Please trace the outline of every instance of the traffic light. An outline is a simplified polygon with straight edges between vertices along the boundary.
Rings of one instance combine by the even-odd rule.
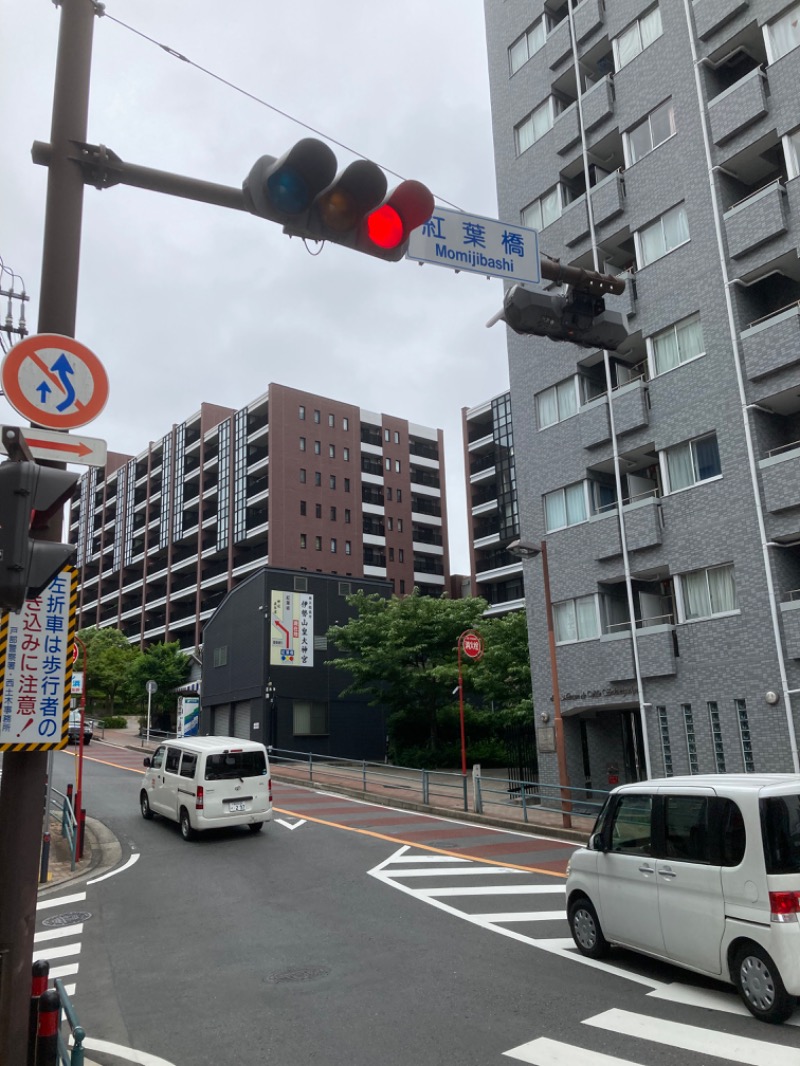
[[[25,600],[38,596],[75,553],[73,545],[32,538],[30,533],[46,527],[48,519],[73,495],[80,475],[64,470],[42,466],[33,461],[5,461],[0,466],[0,610],[20,611]]]
[[[628,336],[625,315],[619,312],[606,310],[603,298],[584,288],[568,287],[566,295],[553,295],[515,285],[505,293],[503,310],[490,321],[490,325],[497,321],[505,321],[511,329],[518,333],[544,336],[556,341],[567,341],[586,348],[616,350]]]
[[[434,209],[434,196],[422,183],[411,180],[403,181],[387,195],[387,178],[377,165],[366,160],[357,160],[336,175],[336,156],[324,142],[306,137],[278,159],[265,155],[255,163],[243,185],[246,206],[252,213],[283,224],[284,232],[292,236],[335,243],[389,261],[398,261],[404,256],[411,232],[430,218]]]

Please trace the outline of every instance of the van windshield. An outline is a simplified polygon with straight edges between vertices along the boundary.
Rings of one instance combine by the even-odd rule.
[[[267,773],[265,756],[263,751],[238,751],[209,755],[206,761],[205,780],[217,780],[261,776]]]
[[[771,797],[761,802],[766,869],[768,874],[800,873],[800,795]]]

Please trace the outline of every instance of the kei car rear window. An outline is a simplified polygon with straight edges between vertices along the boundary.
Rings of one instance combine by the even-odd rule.
[[[768,874],[800,873],[800,795],[786,795],[788,796],[770,797],[761,801],[761,809],[766,869]]]
[[[240,751],[209,755],[206,761],[205,780],[218,780],[260,776],[267,773],[266,760],[263,751]]]

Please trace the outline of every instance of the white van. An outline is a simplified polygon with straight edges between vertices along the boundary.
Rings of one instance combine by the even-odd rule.
[[[784,774],[730,774],[667,778],[620,786],[610,793],[586,847],[575,852],[570,860],[566,887],[568,920],[578,951],[591,958],[604,957],[614,943],[735,985],[752,1015],[766,1022],[780,1023],[791,1017],[800,995],[800,776]]]
[[[216,827],[246,825],[253,832],[258,832],[272,817],[272,787],[266,748],[263,744],[231,737],[208,736],[170,740],[158,747],[151,758],[144,758],[145,776],[140,793],[140,807],[143,818],[149,819],[158,814],[178,822],[184,840],[191,840],[198,831]]]

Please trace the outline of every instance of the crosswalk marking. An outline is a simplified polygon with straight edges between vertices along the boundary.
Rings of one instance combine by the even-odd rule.
[[[86,900],[86,893],[83,892],[51,899],[41,900],[37,902],[37,911],[61,906],[68,904],[80,902]]]
[[[552,911],[507,912],[493,913],[486,913],[471,915],[475,919],[487,923],[522,922],[564,920],[564,910]]]
[[[63,978],[67,976],[71,976],[77,974],[79,970],[79,963],[74,963],[50,968],[49,975],[49,980],[54,980],[57,978]]]
[[[456,887],[425,889],[419,890],[419,895],[431,897],[440,897],[460,895],[468,896],[489,895],[521,895],[525,894],[539,895],[549,893],[560,893],[564,896],[565,890],[563,886],[517,885],[504,885],[500,886],[492,886],[488,889],[481,887]]]
[[[451,863],[466,864],[471,864],[472,860],[454,856],[431,855],[425,856],[401,854],[395,854],[391,860],[392,864],[398,863],[431,864]]]
[[[531,1066],[641,1066],[633,1061],[570,1045],[542,1037],[503,1053],[507,1057],[514,1058]]]
[[[39,943],[72,936],[78,936],[82,934],[83,930],[83,923],[75,923],[75,924],[52,930],[45,930],[34,934],[34,942]]]
[[[678,983],[673,983],[654,990],[647,995],[651,998],[739,1015],[749,1017],[750,1013],[742,1001],[732,987],[727,991],[702,988]],[[785,1024],[791,1026],[800,1026],[800,1012],[796,1012]]]
[[[64,958],[74,955],[80,954],[81,948],[80,942],[62,945],[52,945],[33,952],[33,961],[45,960],[50,961],[53,959]]]
[[[443,876],[466,875],[520,875],[522,871],[499,867],[471,865],[467,867],[452,867],[432,869],[428,868],[416,869],[401,869],[391,871],[392,877],[429,877],[439,875]]]
[[[680,1049],[731,1060],[746,1066],[798,1066],[798,1050],[760,1040],[637,1014],[615,1008],[585,1020],[584,1024]]]

